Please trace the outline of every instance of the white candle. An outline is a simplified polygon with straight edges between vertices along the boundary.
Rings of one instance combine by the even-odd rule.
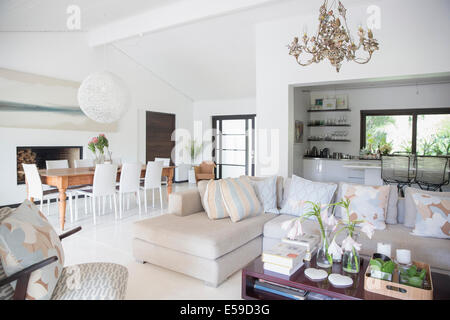
[[[391,255],[391,244],[377,243],[377,253],[380,253],[385,255],[389,257],[390,259]]]
[[[396,252],[397,261],[401,264],[410,264],[411,262],[411,252],[410,250],[402,249],[397,249]]]

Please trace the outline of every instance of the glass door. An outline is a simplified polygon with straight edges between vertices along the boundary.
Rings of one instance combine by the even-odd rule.
[[[217,179],[236,177],[243,175],[254,175],[255,167],[254,163],[255,129],[255,115],[234,115],[230,116],[212,116],[213,138],[213,145],[212,156],[217,166],[216,175]]]

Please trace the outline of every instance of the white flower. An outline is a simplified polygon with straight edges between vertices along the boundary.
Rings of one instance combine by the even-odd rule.
[[[354,247],[358,252],[361,248],[361,244],[360,244],[355,241],[354,241],[352,237],[348,236],[347,239],[346,237],[342,243],[342,248],[346,251],[351,251]]]
[[[328,218],[327,225],[334,228],[332,229],[334,230],[336,228],[337,224],[337,220],[334,215],[332,215]]]
[[[303,234],[302,227],[300,220],[301,219],[294,219],[284,222],[282,225],[282,229],[287,230],[288,230],[287,237],[287,238],[292,239],[294,239]]]
[[[333,257],[335,256],[339,257],[338,256],[342,255],[343,252],[341,247],[336,243],[334,239],[333,240],[329,246],[328,249],[328,253],[332,255]]]
[[[374,225],[366,221],[361,224],[361,231],[365,233],[369,239],[371,239],[373,235],[375,229]]]

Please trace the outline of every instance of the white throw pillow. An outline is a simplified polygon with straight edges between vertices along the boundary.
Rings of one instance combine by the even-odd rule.
[[[328,205],[331,201],[338,185],[328,183],[316,182],[304,179],[293,174],[289,189],[288,197],[281,210],[280,213],[298,216],[301,216],[311,209],[311,205],[304,202],[308,201],[324,205]]]
[[[250,180],[251,183],[259,200],[264,208],[264,212],[273,213],[278,214],[279,212],[277,205],[277,175],[272,177],[267,178],[260,180]]]

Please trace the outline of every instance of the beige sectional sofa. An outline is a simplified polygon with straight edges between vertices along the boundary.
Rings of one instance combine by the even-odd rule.
[[[200,279],[210,286],[218,286],[231,275],[245,266],[262,253],[263,248],[268,248],[281,240],[287,232],[281,228],[281,223],[295,217],[288,215],[267,213],[234,223],[230,219],[210,220],[204,210],[201,202],[199,190],[192,189],[186,191],[170,194],[169,199],[169,214],[136,222],[134,226],[133,253],[136,260],[150,263]],[[359,240],[362,244],[361,254],[369,255],[376,251],[377,242],[391,243],[394,253],[396,248],[411,249],[413,259],[429,263],[435,271],[446,273],[450,274],[450,240],[414,236],[409,233],[413,230],[401,224],[388,225],[385,230],[376,230],[371,241],[364,234],[360,235]],[[305,221],[303,225],[304,231],[308,233],[319,233],[315,221]],[[404,216],[404,199],[400,199],[398,203],[399,216]],[[278,192],[278,204],[282,203],[282,193]],[[278,184],[283,184],[282,179],[278,179]],[[343,235],[337,240],[342,240]]]
[[[264,224],[277,216],[273,214],[265,214],[245,219],[237,223],[233,223],[230,219],[211,220],[204,211],[198,190],[188,190],[183,192],[171,194],[169,198],[169,214],[136,222],[134,226],[133,253],[137,261],[147,262],[203,280],[207,285],[217,286],[238,270],[242,268],[262,253],[262,237]]]

